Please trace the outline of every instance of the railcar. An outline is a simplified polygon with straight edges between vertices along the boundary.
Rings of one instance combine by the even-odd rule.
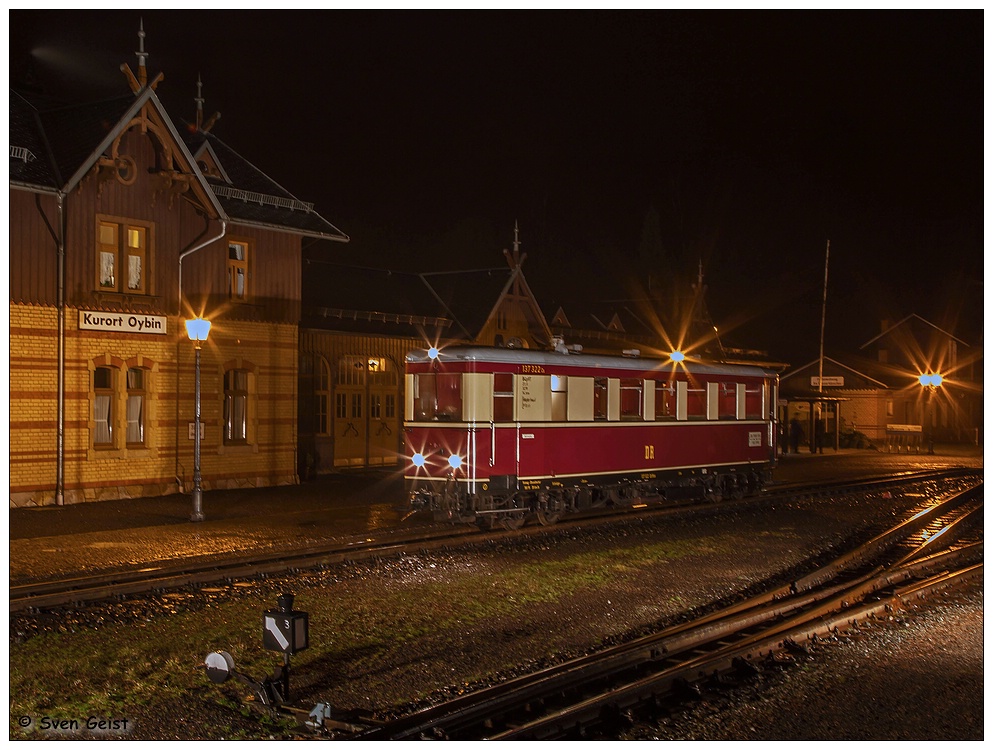
[[[413,508],[429,508],[438,519],[514,528],[532,518],[547,525],[565,514],[597,507],[700,496],[715,499],[754,492],[769,480],[776,461],[778,373],[754,366],[471,346],[411,351],[405,362],[404,479]]]

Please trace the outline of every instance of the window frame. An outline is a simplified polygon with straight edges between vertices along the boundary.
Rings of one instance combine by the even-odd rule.
[[[94,260],[95,270],[94,289],[98,292],[105,293],[150,296],[153,292],[150,274],[154,249],[154,223],[138,220],[98,214],[95,218],[95,249]],[[103,258],[109,254],[113,259],[112,280],[109,284],[104,282],[104,265]],[[131,260],[134,258],[138,259],[139,270],[139,283],[134,287],[130,286],[130,278]],[[102,235],[104,227],[113,228],[115,235],[112,242],[104,242]],[[133,232],[140,234],[142,240],[137,247],[132,247],[129,240]]]
[[[117,368],[107,365],[96,365],[92,371],[93,399],[93,418],[94,428],[92,436],[92,445],[95,450],[103,451],[116,449],[116,433],[115,426],[116,410],[115,406],[116,392]],[[109,385],[97,385],[97,373],[101,371],[107,371]],[[106,399],[107,414],[101,418],[98,409],[99,399]],[[98,441],[99,427],[105,424],[108,437],[107,441]]]
[[[227,446],[243,446],[249,444],[249,399],[251,387],[251,371],[243,368],[232,367],[224,371],[223,380],[223,444]],[[237,418],[233,408],[239,401],[242,405],[242,436],[233,437],[234,418]],[[244,389],[238,388],[237,375],[244,375]],[[230,376],[234,382],[228,381]]]
[[[149,369],[142,367],[128,367],[125,377],[125,416],[126,420],[125,431],[126,448],[143,448],[147,446],[148,385]],[[131,420],[132,398],[140,398],[139,414],[137,420]],[[132,440],[131,424],[137,422],[140,435],[138,440]],[[135,387],[131,386],[133,372],[140,373],[141,382]]]
[[[226,267],[227,285],[227,296],[231,301],[244,303],[250,302],[252,297],[251,284],[252,243],[245,239],[235,238],[228,238],[228,254]],[[244,259],[231,258],[232,248],[240,248],[244,250]],[[236,280],[240,270],[244,281],[243,288],[240,294],[236,292]]]
[[[330,365],[324,357],[317,356],[316,388],[314,392],[315,396],[315,414],[316,418],[315,433],[319,436],[331,436],[331,399],[332,385]]]

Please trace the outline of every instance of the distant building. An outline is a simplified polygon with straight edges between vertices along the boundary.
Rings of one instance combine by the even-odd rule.
[[[835,359],[816,360],[787,371],[781,378],[781,398],[789,402],[781,415],[787,420],[798,414],[806,427],[812,427],[819,414],[826,423],[826,433],[832,441],[844,442],[847,436],[860,435],[881,450],[923,450],[932,442],[962,442],[979,443],[982,439],[982,359],[979,351],[954,335],[917,315],[911,315],[894,324],[884,320],[879,334],[861,345],[858,350],[861,354]],[[923,386],[920,376],[941,375],[940,381]]]
[[[296,432],[297,352],[301,297],[301,248],[303,237],[346,242],[348,237],[214,136],[198,105],[195,123],[177,126],[156,95],[157,79],[149,82],[142,51],[137,74],[124,66],[131,92],[110,100],[66,107],[10,91],[10,502],[12,507],[151,496],[190,490],[193,468],[194,352],[183,321],[201,315],[213,324],[202,354],[202,472],[204,488],[280,485],[297,482]]]
[[[319,253],[305,258],[305,302],[300,336],[299,433],[300,476],[306,478],[345,468],[396,465],[403,450],[402,432],[405,356],[411,350],[458,343],[524,348],[551,348],[552,334],[524,276],[519,239],[515,230],[514,251],[506,251],[506,267],[451,271],[401,272],[369,267],[348,266],[322,260]]]

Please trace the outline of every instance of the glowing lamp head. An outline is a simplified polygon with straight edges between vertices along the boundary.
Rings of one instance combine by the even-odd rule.
[[[941,385],[943,381],[942,375],[935,373],[933,374],[929,373],[920,375],[918,379],[920,384],[925,387],[937,387]]]
[[[460,468],[462,464],[462,458],[456,454],[454,454],[449,457],[448,462],[450,466],[453,470]]]
[[[200,317],[194,319],[185,321],[185,325],[187,330],[188,336],[191,341],[198,342],[206,341],[208,337],[211,326],[211,322]]]
[[[439,355],[439,349],[436,347],[430,347],[427,352],[430,359],[437,359]]]
[[[423,467],[425,463],[425,459],[424,455],[418,452],[419,453],[414,453],[411,459],[414,466],[418,468]]]
[[[670,360],[674,362],[680,362],[685,360],[685,354],[681,351],[677,350],[670,353]]]

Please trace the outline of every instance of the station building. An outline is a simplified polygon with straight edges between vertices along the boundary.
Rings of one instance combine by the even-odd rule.
[[[205,488],[284,485],[297,482],[297,355],[301,299],[301,256],[304,237],[345,243],[349,237],[210,133],[214,119],[204,123],[200,93],[193,124],[174,122],[155,93],[161,77],[149,81],[145,54],[139,51],[137,73],[123,65],[122,97],[64,107],[24,92],[10,93],[10,299],[9,304],[10,504],[15,507],[170,494],[190,489],[194,465],[195,353],[184,322],[200,316],[213,324],[201,351],[201,462]]]

